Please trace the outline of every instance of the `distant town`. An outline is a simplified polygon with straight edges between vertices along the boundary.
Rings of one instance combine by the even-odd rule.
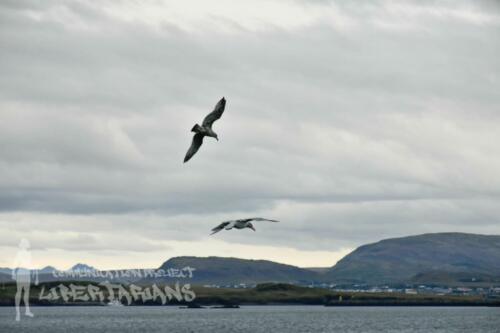
[[[481,296],[494,299],[500,299],[500,287],[491,287],[487,288],[483,287],[446,287],[422,285],[414,286],[400,286],[394,287],[386,285],[378,286],[359,285],[357,284],[348,286],[346,285],[342,286],[334,284],[320,283],[313,283],[309,284],[298,284],[296,285],[311,288],[321,288],[337,292],[354,293],[394,293],[412,295],[422,294],[423,295],[427,294],[444,296],[445,295],[470,296]],[[225,284],[221,285],[215,284],[206,284],[202,287],[209,288],[242,289],[254,289],[258,284],[250,284],[240,283],[238,284]]]

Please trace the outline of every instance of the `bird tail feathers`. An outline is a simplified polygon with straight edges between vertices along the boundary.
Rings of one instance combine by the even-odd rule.
[[[195,124],[193,128],[190,130],[193,132],[198,133],[202,131],[202,129],[200,125],[196,124]]]

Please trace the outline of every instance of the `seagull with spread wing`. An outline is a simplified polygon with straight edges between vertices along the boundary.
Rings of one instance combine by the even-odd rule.
[[[216,227],[211,230],[212,231],[211,235],[212,235],[224,229],[226,230],[230,230],[234,228],[236,229],[240,229],[249,228],[255,231],[256,231],[251,221],[263,221],[274,222],[278,222],[280,221],[257,217],[256,218],[252,218],[233,220],[223,222]]]
[[[213,111],[206,116],[203,121],[201,126],[197,124],[190,130],[195,133],[190,147],[186,154],[184,159],[184,163],[190,160],[194,154],[198,151],[202,144],[205,136],[214,137],[218,142],[218,136],[212,129],[213,123],[221,117],[223,113],[225,108],[226,102],[224,96],[216,105]]]

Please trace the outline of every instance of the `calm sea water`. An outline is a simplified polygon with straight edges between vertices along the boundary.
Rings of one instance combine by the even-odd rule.
[[[286,332],[440,332],[500,332],[500,308],[434,307],[341,307],[303,306],[245,306],[239,309],[181,309],[173,307],[33,307],[34,318],[23,317],[19,323],[14,320],[14,307],[0,307],[0,332],[34,332],[38,333],[59,332],[145,332],[153,331],[164,332],[249,332],[253,333]]]

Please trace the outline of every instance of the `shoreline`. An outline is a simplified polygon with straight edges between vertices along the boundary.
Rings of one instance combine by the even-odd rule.
[[[299,306],[316,307],[323,307],[327,308],[334,307],[403,307],[421,307],[456,308],[460,307],[464,308],[491,307],[500,307],[500,303],[491,304],[483,303],[472,304],[470,303],[444,304],[433,303],[425,304],[420,304],[416,303],[412,304],[376,304],[370,303],[348,304],[338,304],[334,305],[316,304],[290,303],[257,304],[256,304],[238,304],[238,307],[223,307],[221,304],[200,304],[201,307],[190,308],[183,304],[167,304],[163,305],[159,304],[135,304],[119,306],[117,307],[165,307],[186,309],[190,310],[197,309],[233,309],[237,310],[240,307],[262,307],[285,306],[295,307]],[[34,308],[47,307],[108,307],[113,308],[117,306],[109,306],[105,304],[91,304],[83,303],[81,304],[30,304],[30,307]],[[0,304],[0,308],[15,308],[15,305],[11,304]],[[20,306],[24,309],[24,303]]]
[[[423,294],[382,293],[370,293],[340,292],[319,288],[312,288],[280,283],[265,283],[250,289],[236,289],[208,288],[200,286],[192,286],[189,294],[180,292],[188,290],[180,288],[178,294],[174,291],[170,294],[161,294],[161,288],[153,288],[153,292],[146,297],[146,293],[141,292],[141,298],[132,290],[127,290],[127,285],[116,285],[117,290],[108,289],[99,291],[100,298],[95,299],[90,292],[95,291],[89,282],[76,282],[72,293],[69,288],[64,294],[54,292],[49,294],[57,298],[49,298],[42,291],[54,285],[44,283],[31,289],[30,306],[108,306],[109,301],[118,300],[117,306],[181,306],[192,308],[203,306],[211,306],[229,308],[239,306],[292,305],[307,305],[332,307],[381,306],[426,307],[457,307],[461,306],[474,307],[500,307],[500,298],[481,295],[445,295]],[[10,285],[0,291],[0,307],[13,307],[16,290],[16,285]],[[169,285],[160,285],[164,287]]]

